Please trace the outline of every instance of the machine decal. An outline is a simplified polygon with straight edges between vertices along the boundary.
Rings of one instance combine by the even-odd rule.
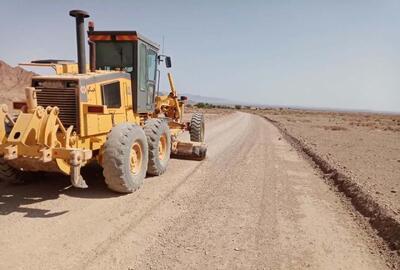
[[[87,94],[87,90],[86,86],[81,86],[80,89],[80,101],[83,102],[87,102],[88,100]]]

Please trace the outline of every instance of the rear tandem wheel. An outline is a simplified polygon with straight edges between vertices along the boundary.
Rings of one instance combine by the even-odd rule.
[[[171,151],[171,134],[167,122],[161,119],[149,119],[144,126],[144,131],[146,135],[149,148],[149,158],[147,172],[150,175],[157,176],[163,174],[166,170],[168,163],[170,159]]]

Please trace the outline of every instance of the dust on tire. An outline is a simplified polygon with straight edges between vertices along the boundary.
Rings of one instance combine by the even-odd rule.
[[[114,191],[124,193],[129,193],[138,189],[143,183],[147,169],[148,157],[148,148],[145,134],[141,127],[133,124],[124,123],[114,127],[108,135],[106,143],[104,144],[103,157],[103,173],[107,186]],[[132,173],[131,168],[131,152],[135,144],[140,145],[141,153],[140,167],[137,174]]]
[[[144,130],[147,138],[149,155],[147,173],[150,175],[157,176],[163,174],[166,170],[170,158],[171,150],[171,134],[167,122],[161,119],[150,119],[145,123]],[[163,154],[161,156],[160,151],[163,150]]]

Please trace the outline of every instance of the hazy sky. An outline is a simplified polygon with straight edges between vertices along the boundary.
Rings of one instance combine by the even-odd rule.
[[[0,58],[13,65],[19,62],[47,58],[76,59],[74,19],[68,16],[69,9],[82,9],[89,12],[98,30],[137,30],[158,43],[162,43],[162,36],[165,35],[165,52],[173,57],[173,71],[178,90],[183,92],[262,104],[285,105],[395,111],[400,111],[400,1],[321,1],[235,1],[231,0],[223,1],[115,1],[22,1],[1,1],[0,8]]]

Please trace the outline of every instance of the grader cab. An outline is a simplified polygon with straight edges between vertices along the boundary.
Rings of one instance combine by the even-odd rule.
[[[90,21],[87,33],[89,40],[89,65],[86,65],[84,20],[89,16],[87,12],[73,9],[69,14],[76,19],[78,63],[59,60],[47,60],[33,61],[27,65],[52,67],[57,71],[55,75],[33,77],[31,86],[25,89],[26,101],[13,103],[13,107],[20,111],[16,119],[9,113],[6,105],[0,105],[0,120],[5,124],[0,126],[0,178],[14,182],[20,182],[24,173],[30,171],[60,172],[69,175],[73,186],[81,188],[88,187],[81,175],[81,167],[92,161],[97,161],[103,168],[104,177],[109,188],[118,192],[131,192],[140,187],[146,175],[160,175],[165,172],[170,156],[199,160],[205,159],[206,147],[204,143],[204,118],[202,114],[194,113],[190,122],[183,122],[185,97],[178,98],[171,73],[167,73],[171,89],[169,95],[161,96],[158,91],[158,84],[160,75],[159,64],[164,61],[167,67],[171,67],[171,59],[167,56],[159,54],[159,46],[134,31],[94,31],[94,24]],[[191,142],[178,141],[178,136],[185,131],[190,131]]]

